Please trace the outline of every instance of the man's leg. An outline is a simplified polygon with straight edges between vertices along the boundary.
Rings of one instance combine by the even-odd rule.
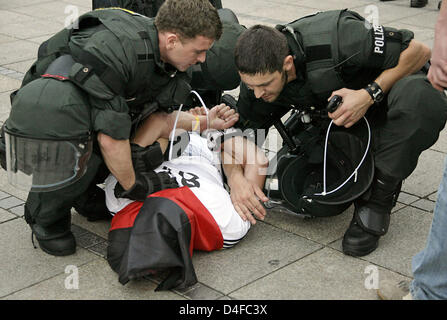
[[[423,250],[413,257],[412,266],[414,279],[411,283],[404,281],[397,283],[388,279],[381,281],[377,294],[383,300],[398,300],[405,299],[428,300],[447,299],[447,238],[446,234],[447,226],[447,158],[446,158],[443,176],[438,192],[431,228],[427,239],[426,246]]]
[[[443,94],[433,88],[424,75],[414,75],[405,78],[396,83],[391,90],[388,97],[388,109],[386,122],[381,126],[376,128],[375,137],[376,138],[374,151],[376,172],[374,180],[369,192],[355,201],[356,207],[353,220],[343,239],[343,251],[347,254],[355,256],[365,255],[375,250],[378,245],[379,238],[387,232],[390,220],[390,213],[400,189],[401,181],[409,176],[416,167],[420,154],[434,144],[439,137],[439,133],[444,127],[447,116],[447,99]]]
[[[413,257],[412,266],[414,279],[409,288],[414,299],[422,300],[429,299],[447,299],[447,207],[447,157],[442,180],[439,189],[436,203],[433,215],[433,219],[430,231],[428,237],[425,249]]]
[[[49,192],[30,192],[25,205],[25,220],[30,226],[42,250],[52,255],[61,256],[73,254],[76,249],[76,244],[75,239],[71,231],[71,209],[74,204],[76,199],[82,195],[88,188],[91,182],[94,178],[101,161],[98,155],[93,153],[89,161],[87,171],[83,177],[78,181],[68,186],[61,189]]]

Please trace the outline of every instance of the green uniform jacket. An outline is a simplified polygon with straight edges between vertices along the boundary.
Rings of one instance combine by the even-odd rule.
[[[157,31],[153,19],[129,11],[117,9],[100,9],[82,15],[79,19],[79,26],[75,29],[65,29],[61,31],[40,46],[37,60],[26,74],[17,96],[24,87],[32,81],[40,78],[52,61],[62,54],[71,54],[76,62],[71,68],[69,75],[70,81],[87,94],[91,117],[91,131],[105,133],[115,139],[129,139],[133,120],[139,116],[145,107],[155,101],[160,105],[167,106],[179,105],[184,97],[185,90],[189,93],[189,76],[160,60]],[[19,121],[14,121],[15,129],[21,130]],[[178,95],[179,90],[184,93]],[[13,119],[9,120],[11,126]],[[71,90],[69,85],[66,90]]]
[[[378,60],[375,51],[377,35],[374,28],[366,28],[364,19],[359,19],[359,15],[347,11],[341,13],[338,25],[333,27],[338,31],[338,64],[339,73],[347,88],[354,89],[359,89],[374,81],[381,72],[397,65],[401,52],[407,48],[413,36],[413,32],[406,30],[397,30],[393,28],[386,28],[383,51],[382,56]],[[324,95],[317,95],[313,91],[309,81],[296,80],[287,84],[276,101],[272,103],[265,102],[261,99],[256,99],[252,90],[248,89],[246,85],[241,82],[240,93],[237,108],[240,115],[240,119],[236,126],[242,129],[250,128],[257,129],[266,129],[270,127],[275,119],[279,119],[295,106],[323,108],[327,105],[327,100],[331,92],[328,92]],[[340,87],[333,87],[332,92],[342,88]],[[322,77],[320,81],[324,82],[326,78]]]

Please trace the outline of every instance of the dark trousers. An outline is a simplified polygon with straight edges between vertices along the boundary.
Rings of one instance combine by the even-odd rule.
[[[29,192],[25,205],[25,219],[28,224],[37,224],[46,227],[50,226],[61,221],[65,221],[71,217],[71,209],[77,202],[81,201],[85,198],[90,186],[94,184],[102,182],[99,178],[102,178],[101,169],[105,166],[101,157],[97,153],[93,152],[88,164],[87,170],[83,177],[76,182],[61,189],[49,192]]]
[[[388,176],[402,180],[408,177],[416,167],[420,154],[434,144],[437,140],[440,132],[444,127],[447,117],[447,99],[444,94],[434,89],[423,73],[403,78],[394,85],[387,96],[387,101],[374,108],[387,108],[386,112],[377,109],[373,118],[382,118],[371,121],[373,133],[373,141],[372,145],[376,168]]]

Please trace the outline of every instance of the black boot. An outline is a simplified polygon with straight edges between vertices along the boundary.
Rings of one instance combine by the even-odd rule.
[[[35,236],[38,241],[40,248],[45,252],[51,255],[58,256],[65,256],[70,255],[75,253],[76,249],[76,242],[74,236],[71,231],[71,216],[67,216],[53,224],[49,226],[42,226],[35,223],[30,225],[32,230],[32,237]]]
[[[370,197],[366,200],[361,198],[354,201],[355,207],[354,216],[349,227],[344,236],[342,243],[343,252],[348,255],[355,256],[364,256],[374,251],[378,246],[379,238],[387,233],[390,221],[391,209],[395,206],[401,187],[401,180],[386,176],[376,171],[375,177],[370,188]]]
[[[425,7],[427,5],[428,1],[429,0],[411,0],[410,5],[411,7],[420,8]]]

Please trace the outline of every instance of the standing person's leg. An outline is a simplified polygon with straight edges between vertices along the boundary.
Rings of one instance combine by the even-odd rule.
[[[414,278],[411,284],[410,289],[413,298],[418,300],[435,299],[447,299],[447,230],[447,157],[442,180],[438,192],[437,199],[433,215],[433,220],[426,244],[426,246],[423,250],[413,257],[412,266]]]

